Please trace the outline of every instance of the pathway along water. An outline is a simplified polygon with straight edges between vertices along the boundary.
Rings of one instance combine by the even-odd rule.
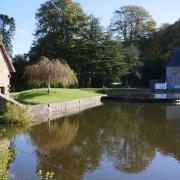
[[[10,171],[18,180],[25,179],[37,180],[37,171],[40,169],[45,172],[54,171],[57,179],[69,180],[73,179],[77,180],[84,179],[92,180],[93,179],[114,180],[118,179],[129,180],[143,180],[150,179],[167,180],[171,179],[175,180],[179,180],[180,174],[180,107],[176,105],[168,104],[120,103],[110,102],[105,102],[105,104],[99,107],[93,109],[89,109],[80,113],[53,121],[50,123],[45,123],[32,127],[25,132],[18,133],[12,137],[14,143],[17,150],[17,155],[11,167]]]

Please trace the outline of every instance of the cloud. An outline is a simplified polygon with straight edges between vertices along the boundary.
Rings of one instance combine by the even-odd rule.
[[[27,31],[23,29],[17,29],[17,33],[24,34],[22,35],[30,36],[31,34]]]

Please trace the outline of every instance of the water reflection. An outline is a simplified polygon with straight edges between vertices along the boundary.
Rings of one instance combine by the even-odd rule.
[[[73,140],[75,137],[77,133],[79,124],[78,121],[69,121],[66,117],[65,119],[58,123],[58,122],[49,123],[40,125],[38,125],[30,129],[29,131],[32,141],[32,143],[36,145],[38,149],[37,149],[41,154],[45,155],[51,152],[58,151],[65,151],[68,146]]]
[[[153,160],[157,158],[157,152],[173,157],[180,161],[180,124],[176,113],[180,109],[176,107],[178,106],[154,104],[140,104],[118,103],[104,103],[106,105],[55,121],[50,124],[46,123],[31,128],[28,132],[32,142],[32,145],[36,147],[37,169],[41,169],[45,171],[54,171],[58,179],[81,179],[86,177],[86,174],[92,174],[101,167],[102,167],[104,162],[111,162],[113,169],[119,173],[124,172],[130,174],[146,172],[147,168],[152,164]],[[44,159],[55,166],[54,167],[44,161]],[[170,115],[172,112],[175,116]]]

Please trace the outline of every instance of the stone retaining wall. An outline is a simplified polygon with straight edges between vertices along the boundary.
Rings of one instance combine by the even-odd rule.
[[[70,101],[65,102],[55,103],[47,105],[39,104],[41,105],[34,105],[28,106],[29,112],[29,114],[40,122],[47,122],[45,121],[56,119],[64,116],[67,115],[73,114],[80,111],[98,106],[102,104],[101,101],[101,96],[96,96],[98,97],[93,97],[82,99]]]

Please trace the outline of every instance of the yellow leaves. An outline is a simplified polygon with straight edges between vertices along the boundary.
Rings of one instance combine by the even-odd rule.
[[[55,179],[54,176],[55,174],[53,172],[49,172],[43,173],[43,171],[41,170],[39,170],[38,173],[37,173],[40,179],[41,180],[51,180]]]
[[[31,83],[32,84],[36,86],[42,86],[40,87],[46,86],[49,82],[50,79],[50,84],[56,87],[66,87],[73,86],[78,84],[78,81],[74,72],[67,64],[62,62],[62,60],[56,59],[50,61],[48,58],[44,57],[42,57],[38,63],[34,65],[28,66],[26,69],[25,74],[28,76]]]

